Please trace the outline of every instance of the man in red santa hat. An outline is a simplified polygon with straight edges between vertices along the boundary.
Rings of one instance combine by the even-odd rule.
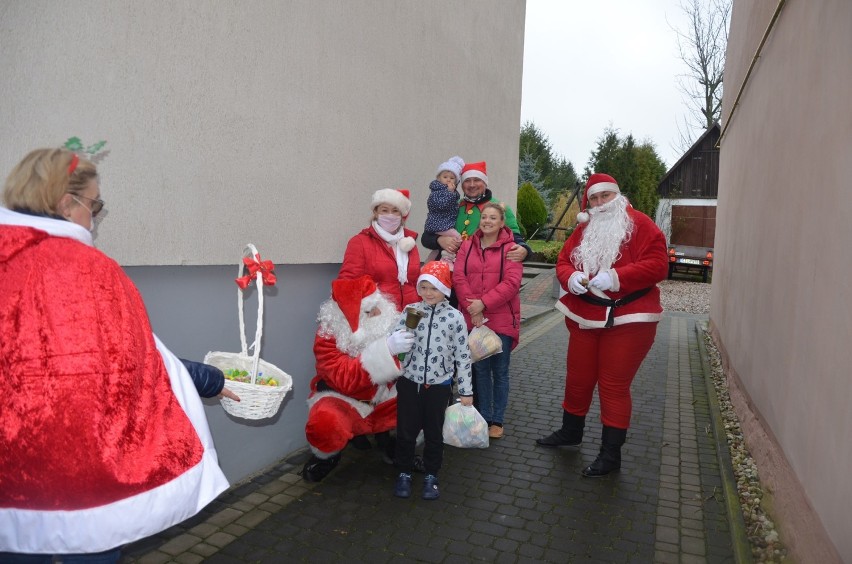
[[[564,245],[557,262],[557,278],[567,292],[555,305],[565,315],[569,338],[562,427],[548,436],[537,440],[537,444],[548,447],[579,446],[582,441],[585,423],[596,385],[598,390],[603,428],[601,450],[595,461],[581,472],[585,477],[601,477],[621,468],[621,447],[625,441],[632,410],[630,387],[638,368],[652,346],[662,311],[657,283],[668,277],[668,258],[664,235],[649,217],[635,210],[621,193],[617,182],[610,175],[597,173],[590,176],[585,189],[578,226]]]
[[[410,351],[414,342],[414,334],[405,330],[392,331],[399,316],[394,304],[378,290],[375,282],[368,275],[353,279],[339,279],[332,282],[332,297],[322,304],[318,318],[319,324],[314,346],[317,375],[312,379],[306,433],[313,455],[303,468],[302,477],[311,482],[321,481],[339,462],[342,450],[353,437],[375,433],[380,446],[387,453],[393,452],[388,432],[396,426],[396,380],[402,373],[397,355]]]

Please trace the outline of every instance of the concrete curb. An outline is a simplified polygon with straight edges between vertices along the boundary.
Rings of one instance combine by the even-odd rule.
[[[713,428],[713,433],[722,482],[725,505],[727,512],[735,561],[740,564],[753,564],[751,544],[748,538],[737,491],[737,483],[735,478],[724,426],[721,417],[721,407],[711,377],[712,371],[704,338],[707,326],[707,322],[698,322],[695,326],[701,363],[703,370]]]

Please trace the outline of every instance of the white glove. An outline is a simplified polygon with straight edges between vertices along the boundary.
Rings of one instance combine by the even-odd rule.
[[[568,290],[572,293],[576,295],[580,295],[585,293],[588,291],[586,287],[580,283],[582,282],[580,281],[585,280],[585,274],[580,271],[575,271],[569,279],[568,284]]]
[[[608,271],[601,271],[594,277],[589,281],[589,286],[596,288],[602,291],[610,290],[613,286],[613,281],[611,276]]]
[[[392,355],[397,355],[401,353],[407,353],[413,348],[415,336],[412,332],[400,329],[391,334],[387,339],[387,343],[389,350]]]

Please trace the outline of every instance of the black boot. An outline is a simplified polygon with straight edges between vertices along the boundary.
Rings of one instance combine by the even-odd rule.
[[[602,432],[602,442],[599,453],[594,462],[582,471],[583,476],[592,478],[603,477],[614,471],[618,471],[621,466],[621,447],[625,442],[627,430],[604,426]]]
[[[535,440],[538,445],[549,447],[570,446],[575,447],[580,445],[582,441],[585,423],[585,416],[579,416],[563,411],[563,422],[562,427],[548,436]]]
[[[337,465],[341,458],[341,454],[339,453],[326,459],[322,459],[314,455],[305,464],[300,474],[307,482],[318,482],[325,478]]]

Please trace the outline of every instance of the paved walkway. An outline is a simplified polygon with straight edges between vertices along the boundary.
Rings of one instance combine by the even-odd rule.
[[[706,361],[701,356],[700,325],[706,316],[668,313],[658,327],[657,338],[633,385],[633,422],[624,447],[622,472],[597,480],[582,478],[579,470],[595,458],[601,430],[597,400],[588,418],[586,440],[580,449],[549,449],[536,446],[534,440],[560,426],[567,334],[562,315],[552,310],[552,271],[527,282],[522,293],[527,314],[520,345],[512,354],[510,403],[507,411],[506,436],[486,449],[465,450],[446,447],[439,501],[393,498],[394,470],[381,462],[378,450],[360,451],[348,448],[339,467],[320,484],[304,483],[296,473],[309,454],[299,451],[256,479],[228,491],[195,518],[154,537],[127,547],[123,562],[379,562],[637,562],[736,562],[746,550],[732,541],[731,530],[737,531],[736,510],[725,505],[727,452],[718,457],[706,381]],[[415,475],[415,495],[419,492],[420,476]]]

